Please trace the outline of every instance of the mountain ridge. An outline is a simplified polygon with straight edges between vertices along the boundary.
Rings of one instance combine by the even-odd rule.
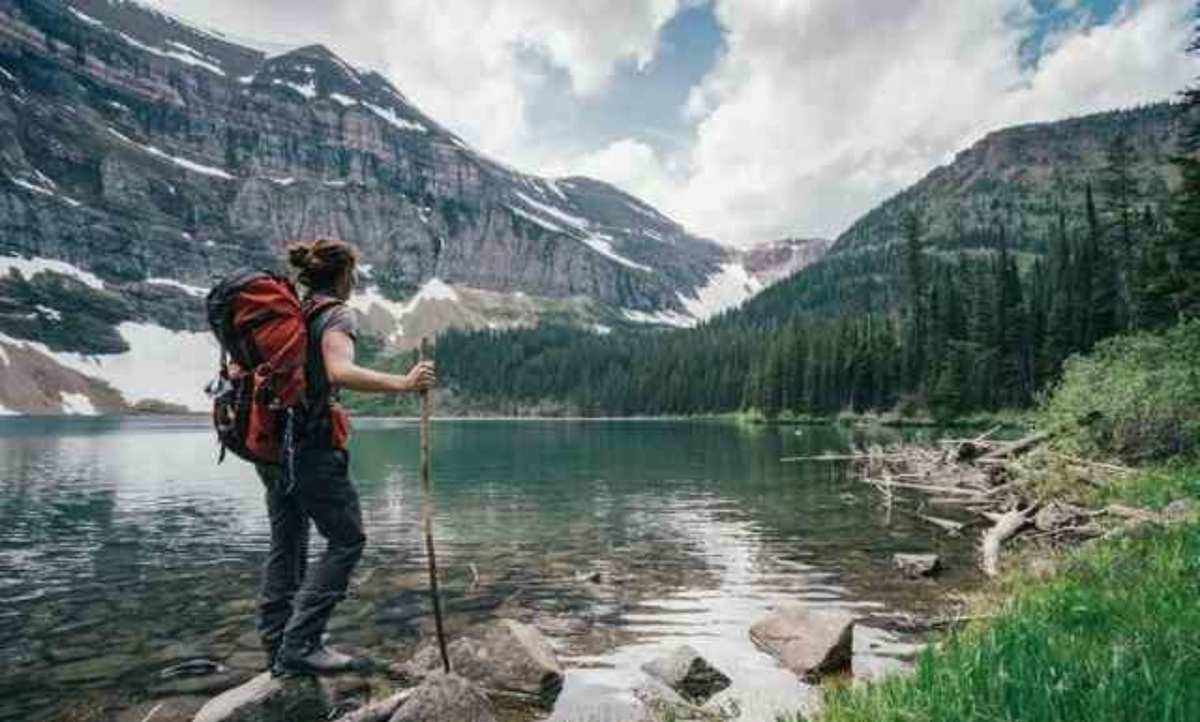
[[[96,411],[121,411],[146,403],[201,410],[200,388],[216,352],[201,353],[206,330],[199,296],[215,279],[241,265],[278,268],[284,243],[330,235],[353,241],[363,254],[364,292],[351,301],[361,316],[364,332],[400,351],[447,327],[506,328],[558,321],[601,331],[624,325],[690,326],[749,297],[763,285],[744,271],[743,254],[691,233],[667,215],[611,184],[583,177],[544,178],[518,171],[477,151],[425,113],[380,73],[356,69],[323,45],[305,45],[275,55],[249,48],[146,6],[123,0],[0,0],[0,347],[8,361],[21,357],[24,372],[11,367],[0,389],[0,409],[49,412],[86,407],[65,398],[89,397]],[[170,362],[146,344],[182,345],[205,359],[180,376],[187,392],[138,381],[163,374],[140,360]]]

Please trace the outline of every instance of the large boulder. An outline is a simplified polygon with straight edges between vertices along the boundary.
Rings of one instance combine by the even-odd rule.
[[[547,640],[534,628],[513,620],[500,619],[448,644],[448,652],[453,672],[484,688],[491,693],[517,696],[550,708],[561,690],[563,682],[563,670]],[[439,649],[435,644],[422,648],[407,666],[414,677],[420,678],[442,666]]]
[[[227,691],[209,701],[197,714],[192,722],[319,722],[328,718],[331,708],[330,703],[317,679],[312,677],[273,678],[269,672],[264,672],[243,685]]]
[[[487,698],[482,691],[460,676],[438,672],[430,675],[404,701],[389,722],[496,722]]]
[[[750,631],[751,640],[761,649],[777,658],[783,666],[805,680],[813,681],[826,674],[845,670],[850,666],[852,631],[855,617],[845,610],[815,608],[797,604],[784,606],[753,625]]]
[[[898,633],[882,628],[859,624],[853,626],[852,659],[852,675],[857,680],[872,682],[897,674],[910,674],[915,668],[915,660],[925,646],[903,637]]]
[[[667,655],[656,659],[643,665],[642,670],[652,677],[662,682],[690,702],[701,705],[712,696],[728,687],[731,681],[726,675],[712,666],[692,647],[685,645],[676,648]]]
[[[937,573],[941,568],[941,561],[939,556],[935,554],[922,554],[898,553],[893,555],[893,562],[896,568],[905,576],[911,578],[929,577]]]

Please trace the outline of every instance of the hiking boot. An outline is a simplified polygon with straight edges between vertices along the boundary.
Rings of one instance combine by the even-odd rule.
[[[282,644],[282,638],[276,638],[272,640],[263,639],[263,650],[265,657],[265,670],[273,670]]]
[[[272,671],[275,677],[298,675],[327,675],[353,671],[360,671],[366,668],[366,662],[325,646],[321,642],[305,646],[297,647],[285,644],[276,655]]]

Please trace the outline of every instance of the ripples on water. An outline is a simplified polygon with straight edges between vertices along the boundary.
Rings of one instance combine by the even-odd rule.
[[[886,518],[867,491],[821,464],[780,464],[779,458],[848,448],[849,432],[828,428],[769,428],[686,422],[436,422],[433,449],[437,508],[435,531],[452,630],[496,616],[519,617],[548,633],[570,671],[553,719],[617,719],[628,706],[640,665],[673,644],[688,642],[731,676],[749,719],[768,718],[771,709],[797,707],[805,689],[749,643],[747,627],[772,606],[787,599],[862,608],[918,606],[930,596],[930,586],[896,581],[889,568],[893,550],[936,550],[950,559],[950,583],[969,566],[969,542],[949,543],[910,517]],[[86,689],[140,696],[181,645],[214,656],[228,655],[253,627],[252,604],[268,534],[260,484],[249,467],[236,459],[217,467],[211,432],[196,420],[0,420],[0,718],[38,719]],[[335,638],[387,655],[404,655],[430,633],[419,522],[416,426],[406,422],[361,422],[353,444],[352,474],[360,489],[369,543],[352,592],[330,626]],[[103,656],[114,662],[95,668],[89,660]]]

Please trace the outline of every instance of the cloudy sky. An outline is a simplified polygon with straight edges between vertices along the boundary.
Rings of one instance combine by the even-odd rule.
[[[1200,72],[1197,60],[1186,57],[1194,0],[580,0],[148,0],[182,17],[275,47],[323,42],[355,64],[383,71],[422,109],[490,155],[528,171],[550,175],[587,174],[613,182],[649,201],[700,234],[739,246],[786,236],[836,236],[861,214],[995,128],[1168,99]]]

